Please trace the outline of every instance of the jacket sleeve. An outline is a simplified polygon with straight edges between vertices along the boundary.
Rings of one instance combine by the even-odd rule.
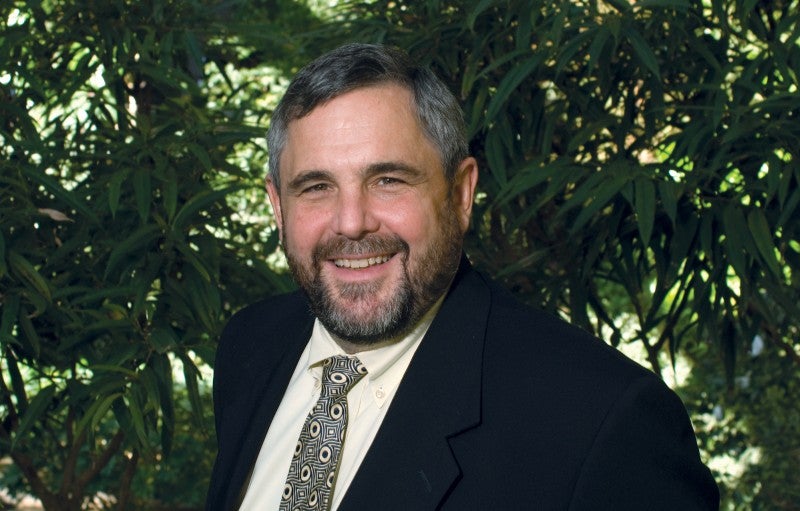
[[[600,427],[580,473],[569,509],[573,511],[605,509],[624,510],[719,510],[719,491],[709,470],[701,461],[689,418],[679,398],[658,379],[649,375],[633,381],[611,409]]]

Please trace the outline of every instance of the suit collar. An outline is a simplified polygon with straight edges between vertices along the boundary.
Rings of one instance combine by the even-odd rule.
[[[489,291],[481,277],[472,270],[464,258],[442,307],[413,358],[381,427],[341,505],[339,510],[362,509],[434,509],[461,474],[447,440],[453,436],[475,426],[480,422],[481,400],[481,374],[483,343],[490,303]]]
[[[252,380],[249,388],[250,396],[242,401],[255,404],[253,408],[244,412],[241,419],[245,429],[242,433],[242,439],[230,471],[221,477],[228,478],[224,509],[229,510],[239,509],[247,489],[254,465],[273,417],[281,401],[297,363],[311,335],[314,319],[299,291],[286,296],[285,300],[291,304],[302,304],[302,306],[287,306],[287,311],[293,311],[284,318],[285,324],[290,326],[282,333],[281,350],[269,353],[266,349],[252,351],[252,355],[257,358],[253,366],[261,368],[258,372],[244,374],[241,376]],[[261,340],[263,347],[269,341]]]

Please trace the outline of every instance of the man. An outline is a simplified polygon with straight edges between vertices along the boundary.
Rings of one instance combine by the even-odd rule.
[[[460,249],[469,223],[478,170],[476,161],[468,156],[463,119],[455,98],[433,74],[414,65],[403,52],[379,46],[346,45],[312,62],[294,78],[272,119],[268,139],[271,160],[267,185],[289,266],[302,291],[256,303],[233,316],[221,339],[215,368],[214,395],[219,450],[208,496],[208,510],[337,509],[341,510],[672,509],[716,509],[719,497],[715,483],[700,460],[688,417],[680,401],[659,379],[602,342],[556,318],[524,306],[472,269]]]

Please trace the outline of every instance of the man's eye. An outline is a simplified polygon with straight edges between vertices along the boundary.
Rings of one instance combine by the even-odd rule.
[[[401,184],[402,182],[401,180],[393,177],[387,177],[385,176],[378,179],[378,184],[382,186]]]
[[[307,187],[303,189],[303,193],[317,193],[325,191],[329,188],[329,185],[325,183],[318,183]]]

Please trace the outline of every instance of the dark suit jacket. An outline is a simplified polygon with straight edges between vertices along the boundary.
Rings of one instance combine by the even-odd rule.
[[[412,361],[381,427],[339,509],[359,511],[560,509],[567,510],[673,510],[718,509],[718,490],[707,468],[701,463],[688,416],[680,400],[658,378],[597,339],[548,314],[528,308],[463,263],[450,291]],[[313,318],[301,293],[270,298],[240,311],[228,324],[220,342],[214,376],[214,397],[219,450],[208,495],[207,510],[235,510],[272,418],[312,330]]]

